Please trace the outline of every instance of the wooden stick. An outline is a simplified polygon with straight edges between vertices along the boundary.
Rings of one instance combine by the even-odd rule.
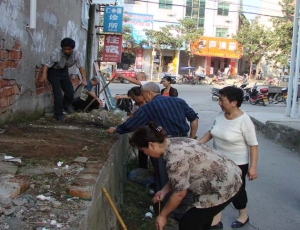
[[[127,230],[127,228],[122,219],[115,206],[113,202],[110,197],[110,196],[105,188],[102,188],[103,193],[104,193],[107,198],[109,203],[115,214],[122,227],[123,230]]]
[[[160,198],[158,202],[159,202],[159,215],[161,211],[161,205]]]
[[[104,89],[100,89],[102,90],[98,93],[97,97],[106,89],[104,88],[108,88],[106,87],[115,79],[113,78],[111,79],[110,80],[103,88]],[[87,112],[86,111],[96,99],[95,97],[84,109],[83,112]]]

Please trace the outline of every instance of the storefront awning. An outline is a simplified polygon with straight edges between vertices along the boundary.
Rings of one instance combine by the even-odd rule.
[[[211,57],[218,57],[234,59],[240,59],[242,55],[242,48],[241,44],[237,41],[233,39],[216,37],[208,37],[202,36],[197,42],[193,43],[191,43],[191,53],[195,55]]]

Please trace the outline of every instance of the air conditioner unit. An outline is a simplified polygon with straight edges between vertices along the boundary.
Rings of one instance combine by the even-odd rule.
[[[171,17],[175,17],[176,16],[175,12],[170,12],[172,13],[168,13],[167,16]]]

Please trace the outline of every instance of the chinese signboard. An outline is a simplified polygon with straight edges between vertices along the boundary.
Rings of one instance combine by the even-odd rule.
[[[105,62],[115,62],[119,63],[121,62],[122,50],[122,35],[105,35],[104,40],[104,46],[102,56],[102,61]]]
[[[135,69],[138,70],[142,70],[143,62],[143,49],[136,49],[136,54]]]
[[[240,59],[242,54],[242,47],[240,43],[233,39],[214,37],[206,37],[202,36],[204,37],[200,37],[199,41],[191,44],[191,52],[196,55],[210,57],[218,57],[236,59]]]
[[[153,15],[145,14],[141,14],[126,12],[125,16],[126,16],[129,20],[124,23],[125,24],[131,26],[132,30],[132,33],[133,37],[138,44],[144,39],[146,39],[145,33],[144,29],[152,29],[153,27]]]
[[[113,6],[106,6],[104,12],[104,21],[103,32],[118,33],[122,33],[123,12],[123,7]]]

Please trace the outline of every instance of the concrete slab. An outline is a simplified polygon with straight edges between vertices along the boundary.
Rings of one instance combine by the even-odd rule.
[[[18,165],[17,167],[14,163],[8,162],[0,162],[0,174],[11,174],[15,175],[16,174],[18,170]]]

